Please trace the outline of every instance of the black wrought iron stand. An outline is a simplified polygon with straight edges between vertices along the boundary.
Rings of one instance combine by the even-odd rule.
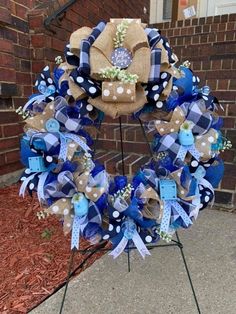
[[[112,250],[111,248],[107,248],[108,241],[102,241],[96,245],[92,245],[84,249],[80,250],[72,250],[70,257],[66,282],[64,284],[65,288],[63,296],[59,313],[62,314],[66,296],[69,282],[71,277],[80,269],[84,266],[88,259],[96,253],[101,252],[107,252]],[[153,244],[147,245],[147,249],[151,250],[155,248],[166,247],[170,247],[177,246],[180,250],[182,258],[187,275],[190,285],[198,313],[201,314],[201,312],[199,304],[192,281],[190,271],[188,267],[183,249],[183,245],[180,241],[180,239],[177,231],[175,232],[177,241],[172,239],[170,243],[164,244]],[[119,125],[121,148],[122,170],[123,175],[125,175],[124,152],[123,145],[122,122],[121,116],[119,118]],[[87,255],[81,264],[73,270],[73,263],[74,257],[76,252]],[[142,130],[143,135],[147,144],[149,152],[151,157],[154,157],[151,146],[148,140],[142,121],[139,119],[140,126]],[[131,246],[129,240],[127,248],[127,259],[128,273],[131,269],[130,256],[130,251],[137,249],[135,246]],[[96,151],[97,142],[99,137],[99,132],[98,131],[95,141],[94,148],[94,155]],[[98,129],[100,131],[101,126],[102,122],[100,122]]]

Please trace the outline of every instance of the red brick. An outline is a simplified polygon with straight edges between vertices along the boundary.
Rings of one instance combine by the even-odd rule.
[[[1,52],[4,52],[13,53],[13,45],[11,41],[3,39],[0,39],[0,42]]]
[[[226,192],[222,191],[216,191],[215,196],[215,202],[219,204],[230,205],[232,204],[233,194],[231,193]]]
[[[31,43],[33,47],[38,48],[38,47],[40,48],[45,46],[45,38],[44,34],[34,34],[36,35],[31,35]]]
[[[217,89],[220,90],[227,90],[228,88],[228,80],[224,80],[220,79],[219,78],[218,83]]]
[[[33,15],[29,14],[29,25],[30,29],[41,28],[43,27],[44,15]]]
[[[30,58],[30,49],[28,47],[24,47],[19,45],[14,45],[14,48],[15,56],[20,58],[29,60]]]
[[[212,60],[211,63],[211,68],[217,70],[221,69],[221,64],[222,60]]]
[[[25,97],[29,97],[33,92],[33,89],[31,85],[27,86],[23,86],[23,94]]]
[[[219,23],[218,30],[221,31],[225,31],[226,29],[226,23],[221,23],[220,25]]]
[[[228,22],[227,25],[227,30],[235,30],[235,22]]]
[[[17,83],[21,83],[23,85],[29,85],[31,82],[31,77],[30,73],[26,73],[16,72],[16,81]]]
[[[64,51],[65,43],[60,40],[56,38],[53,38],[52,41],[52,48],[60,52],[63,52]]]
[[[6,24],[11,24],[11,20],[12,21],[10,12],[8,8],[0,7],[0,22]]]
[[[236,80],[230,80],[230,82],[229,89],[232,90],[236,90]]]
[[[229,104],[228,107],[228,115],[231,116],[236,116],[236,103],[234,104]]]
[[[23,125],[24,124],[20,123],[15,124],[17,123],[14,124],[2,125],[2,130],[4,138],[5,137],[11,137],[19,135],[23,133]]]
[[[0,64],[2,67],[6,67],[13,68],[15,67],[15,59],[12,55],[8,54],[5,54],[1,53],[0,56]]]
[[[2,151],[10,149],[17,148],[19,145],[19,138],[17,137],[13,137],[11,138],[1,139],[0,142],[0,151]]]
[[[11,82],[15,82],[16,80],[16,74],[15,70],[12,69],[0,68],[0,81]]]
[[[3,166],[5,163],[5,154],[3,153],[4,154],[0,154],[0,166]]]
[[[20,46],[22,46],[29,47],[30,43],[30,38],[28,34],[20,33],[18,31],[18,42]]]
[[[17,4],[16,5],[16,13],[17,17],[20,17],[22,19],[27,20],[27,16],[28,8],[25,7],[21,5]]]
[[[13,163],[20,160],[20,151],[18,150],[13,150],[15,151],[6,152],[5,157],[6,163],[11,164],[9,163]]]
[[[232,118],[225,117],[224,119],[223,128],[225,129],[230,128],[234,128],[235,126],[235,120],[236,119]]]

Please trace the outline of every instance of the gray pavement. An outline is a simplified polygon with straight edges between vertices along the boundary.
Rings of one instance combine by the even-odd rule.
[[[122,254],[118,259],[113,261],[111,257],[106,255],[97,261],[90,267],[70,282],[63,313],[70,314],[142,314],[152,313],[157,314],[198,314],[196,308],[182,260],[179,248],[175,247],[168,248],[158,248],[151,251],[151,256],[144,260],[135,252],[131,253],[131,272],[127,273],[127,254]],[[214,210],[204,210],[191,229],[180,231],[179,234],[184,245],[184,250],[201,309],[202,314],[236,314],[236,215]],[[64,288],[63,288],[31,312],[31,314],[50,314],[59,313],[60,305]]]

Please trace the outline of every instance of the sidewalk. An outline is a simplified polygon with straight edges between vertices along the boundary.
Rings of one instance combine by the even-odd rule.
[[[69,286],[63,313],[68,314],[129,314],[173,314],[197,314],[196,308],[179,249],[175,247],[168,248],[158,248],[151,251],[152,255],[143,261],[136,251],[131,253],[131,272],[127,273],[127,255],[125,254],[113,261],[107,254],[96,262],[72,281]],[[206,210],[201,213],[199,218],[192,228],[186,231],[184,230],[179,233],[192,277],[202,314],[236,314],[236,215],[215,210]],[[50,314],[59,313],[62,296],[64,289],[61,290],[32,311],[31,314]]]

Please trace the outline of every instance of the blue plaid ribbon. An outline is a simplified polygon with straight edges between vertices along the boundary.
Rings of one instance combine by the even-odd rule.
[[[157,29],[149,28],[145,28],[145,30],[144,30],[148,38],[148,41],[151,49],[153,49],[160,39],[161,37],[159,31]]]
[[[81,74],[88,76],[90,75],[90,67],[89,58],[90,48],[95,41],[102,32],[104,29],[106,25],[106,23],[102,21],[94,28],[92,32],[87,39],[83,39],[81,42],[80,51],[80,63],[78,71]]]

